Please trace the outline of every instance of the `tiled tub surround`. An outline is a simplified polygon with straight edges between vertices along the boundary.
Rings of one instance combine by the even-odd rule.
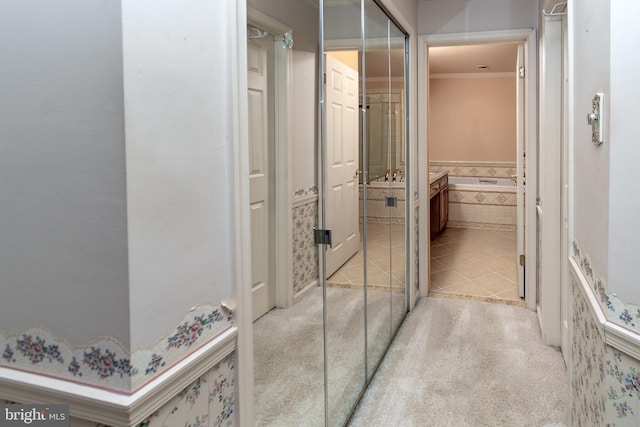
[[[449,177],[449,219],[448,226],[452,227],[493,229],[498,230],[516,230],[516,187],[511,185],[512,176],[516,174],[516,163],[459,162],[451,161],[432,161],[430,165],[430,172],[438,173],[448,171]],[[455,183],[459,177],[493,180],[503,180],[504,184],[499,187],[488,184],[477,183],[472,185]]]
[[[573,404],[571,411],[573,425],[614,426],[637,426],[640,419],[640,335],[638,330],[639,308],[636,304],[626,304],[618,299],[614,294],[608,291],[605,282],[594,273],[588,256],[582,252],[577,242],[574,242],[574,254],[570,262],[572,277],[573,303],[572,382]]]
[[[367,211],[367,223],[391,223],[405,224],[406,204],[406,198],[405,183],[397,181],[386,182],[373,182],[366,185]],[[392,208],[386,206],[386,201],[387,197],[397,197],[397,206]],[[362,208],[364,201],[364,190],[362,184],[359,187],[359,203]],[[364,212],[360,207],[360,223],[364,220]]]

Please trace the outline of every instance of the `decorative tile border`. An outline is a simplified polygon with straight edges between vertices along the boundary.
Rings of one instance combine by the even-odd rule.
[[[387,197],[397,197],[398,201],[405,201],[406,197],[406,192],[404,188],[394,188],[390,189],[388,188],[372,187],[374,188],[368,187],[367,190],[367,200],[386,200]],[[362,185],[359,190],[359,200],[363,201],[364,197],[364,193]]]
[[[590,286],[598,297],[598,301],[608,320],[627,329],[640,334],[640,305],[631,303],[625,303],[615,294],[608,291],[606,283],[602,278],[595,275],[592,269],[590,260],[588,255],[581,250],[578,243],[574,240],[573,244],[574,256],[587,280]]]
[[[232,322],[232,315],[223,311],[220,307],[207,304],[196,307],[186,315],[183,320],[171,333],[159,340],[153,348],[138,349],[131,353],[118,341],[110,337],[102,337],[85,347],[72,347],[68,342],[59,338],[42,326],[33,326],[16,335],[0,336],[0,366],[23,370],[130,394],[163,372],[171,366],[231,326]]]
[[[405,220],[404,217],[393,217],[379,216],[375,216],[367,215],[367,223],[390,224],[405,224]],[[361,216],[359,219],[360,224],[364,223],[364,217]]]
[[[450,175],[470,177],[494,177],[509,178],[517,173],[517,167],[515,163],[509,162],[469,162],[447,161],[432,161],[430,164],[430,172],[437,172],[448,171]]]
[[[458,221],[450,220],[446,223],[448,227],[457,228],[472,228],[503,231],[512,230],[516,230],[517,226],[514,224],[506,224],[488,223],[480,222]]]
[[[510,206],[516,206],[517,202],[517,196],[515,192],[489,191],[475,191],[454,189],[450,184],[449,191],[449,199],[450,203],[472,204],[487,205]]]

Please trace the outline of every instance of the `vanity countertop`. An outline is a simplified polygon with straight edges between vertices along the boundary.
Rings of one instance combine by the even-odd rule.
[[[432,184],[442,177],[448,173],[448,171],[443,171],[439,172],[430,172],[429,175],[429,184]]]

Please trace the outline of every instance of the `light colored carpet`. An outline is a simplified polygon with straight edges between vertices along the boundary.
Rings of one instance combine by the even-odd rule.
[[[275,309],[254,322],[255,414],[256,426],[324,426],[324,387],[322,289],[318,288],[289,309]],[[343,425],[365,384],[364,349],[364,294],[362,289],[327,288],[328,358],[331,362],[328,370],[329,392],[329,425]],[[368,354],[371,365],[382,357],[391,335],[391,322],[399,323],[401,313],[390,314],[390,304],[396,308],[403,305],[404,295],[388,292],[368,291],[367,313],[369,317],[368,332]]]
[[[470,426],[544,426],[548,424],[562,425],[566,414],[566,372],[561,354],[558,350],[542,344],[536,313],[523,308],[467,300],[428,298],[419,301],[416,309],[409,314],[350,422],[351,427],[400,426],[453,426],[457,427]]]

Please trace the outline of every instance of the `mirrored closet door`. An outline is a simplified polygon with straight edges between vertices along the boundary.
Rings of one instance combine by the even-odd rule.
[[[319,0],[316,8],[313,1],[285,0],[248,0],[247,57],[249,72],[250,170],[264,196],[251,201],[254,304],[255,425],[265,425],[345,426],[375,372],[407,312],[406,212],[407,118],[406,34],[375,0]],[[290,210],[292,229],[287,233],[281,217]],[[289,267],[283,254],[290,240]]]
[[[406,257],[406,160],[405,55],[405,34],[375,0],[325,1],[321,9],[321,39],[324,64],[320,69],[321,130],[319,159],[320,205],[319,228],[331,231],[331,244],[320,246],[321,270],[324,274],[325,304],[325,360],[327,425],[344,425],[382,359],[407,310],[405,273],[407,268]]]

